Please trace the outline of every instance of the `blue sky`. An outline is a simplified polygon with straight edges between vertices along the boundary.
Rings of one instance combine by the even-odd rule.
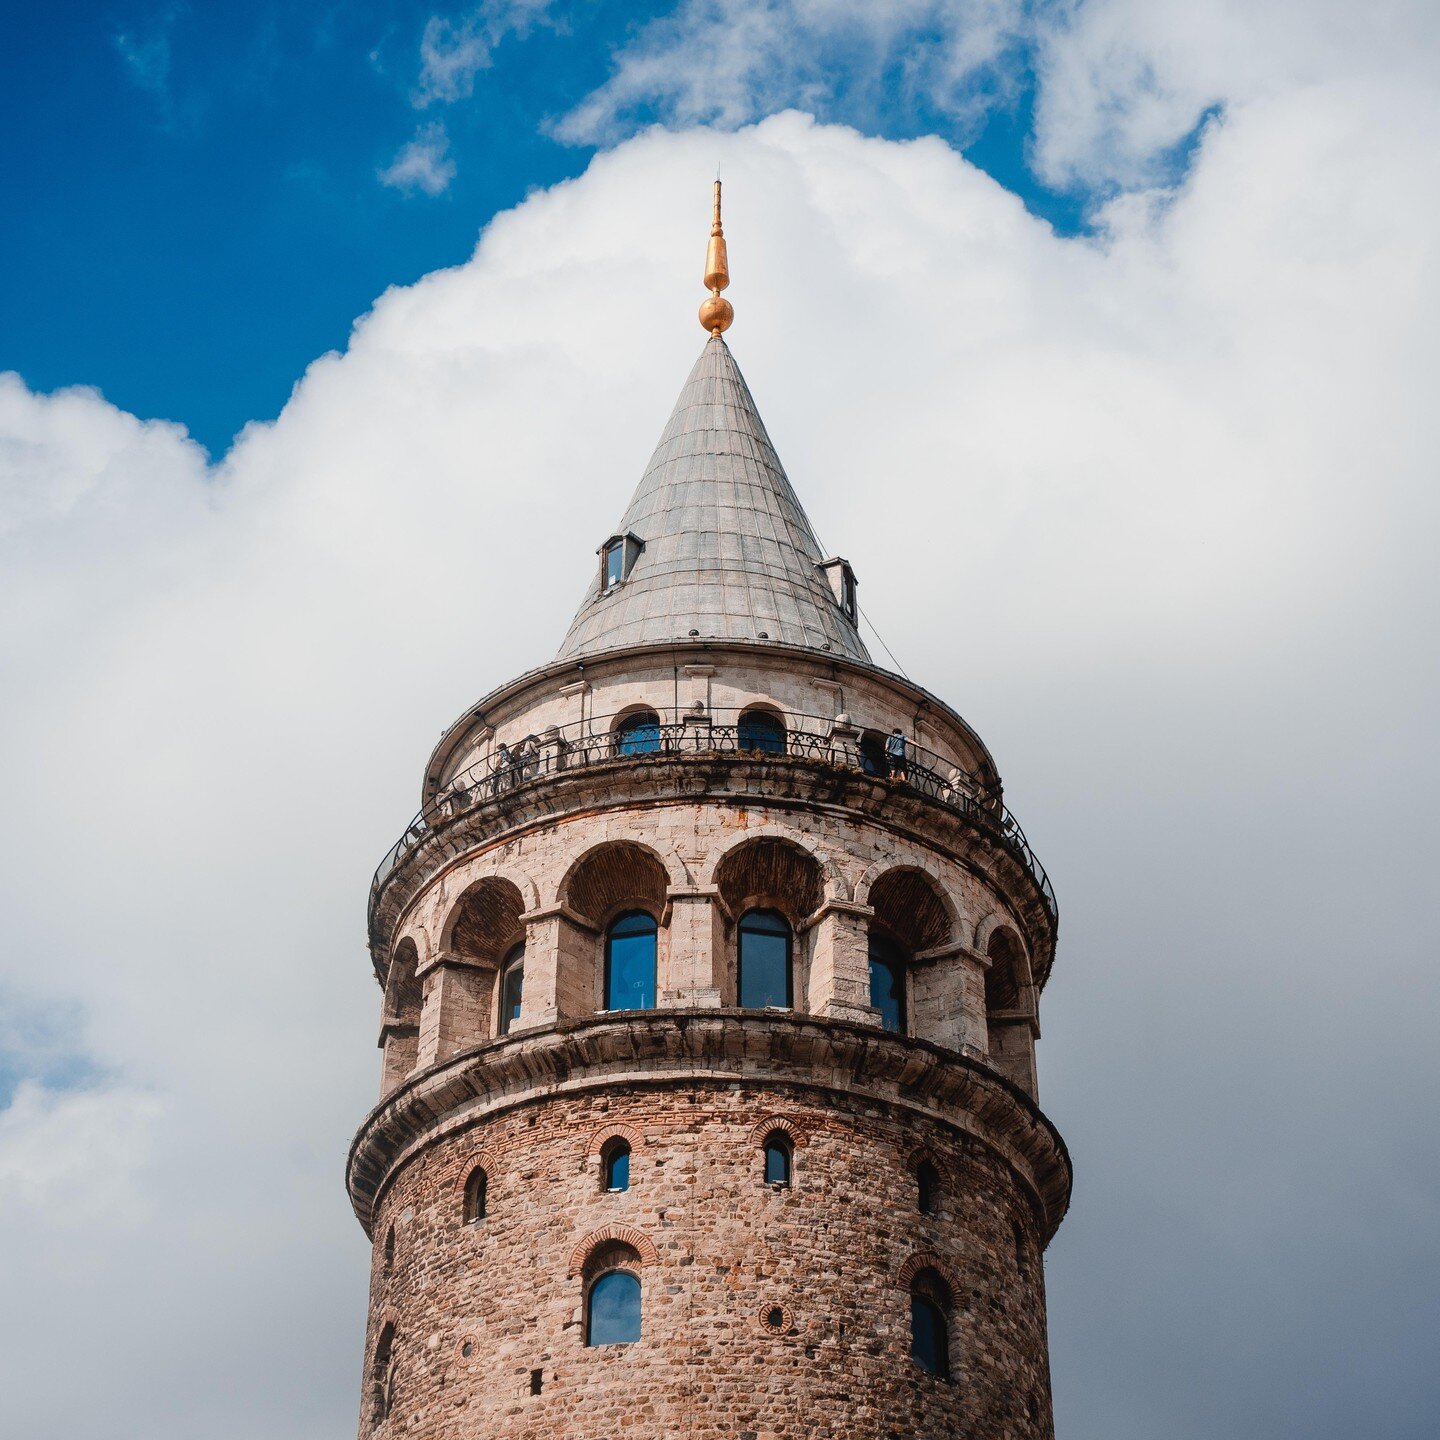
[[[274,418],[309,361],[346,343],[351,324],[385,288],[466,259],[484,222],[531,191],[583,171],[595,146],[553,138],[553,123],[610,75],[614,53],[669,7],[622,3],[556,5],[528,28],[499,39],[470,96],[417,108],[422,39],[436,12],[430,4],[223,5],[55,2],[11,9],[0,59],[0,126],[9,138],[0,241],[0,369],[17,369],[38,390],[87,383],[139,416],[179,420],[217,456],[246,420]],[[819,113],[894,139],[938,131],[1064,231],[1080,225],[1089,191],[1042,185],[1026,163],[1035,85],[1022,44],[1009,50],[1003,84],[992,74],[974,81],[975,108],[960,116],[899,84],[903,53],[886,58],[875,83],[817,96]],[[378,177],[419,130],[444,124],[454,176],[440,195],[383,184]],[[658,106],[642,103],[625,118],[630,127],[657,119]],[[907,52],[936,42],[923,24],[908,34]]]

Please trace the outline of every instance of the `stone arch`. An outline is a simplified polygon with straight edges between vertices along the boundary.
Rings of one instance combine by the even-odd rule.
[[[573,1278],[583,1272],[592,1254],[613,1245],[624,1245],[634,1250],[641,1265],[656,1265],[660,1257],[654,1244],[644,1233],[625,1225],[609,1225],[588,1234],[572,1249],[567,1276]]]
[[[943,1183],[949,1183],[950,1177],[949,1166],[927,1145],[919,1145],[910,1150],[904,1161],[905,1168],[912,1175],[917,1174],[921,1164],[928,1161],[935,1169]]]
[[[1027,968],[1029,963],[1028,952],[1013,921],[1006,915],[997,911],[991,911],[975,925],[973,935],[973,948],[983,953],[988,953],[989,940],[997,930],[1009,930],[1020,951],[1026,958]]]
[[[711,851],[697,874],[696,885],[701,888],[717,886],[717,876],[727,859],[746,846],[757,841],[769,839],[783,841],[808,853],[820,869],[823,879],[823,900],[828,901],[845,901],[851,899],[851,888],[835,858],[823,850],[806,833],[779,825],[769,824],[748,829],[734,844],[723,850]]]
[[[750,1133],[750,1142],[752,1146],[763,1145],[770,1136],[778,1131],[784,1133],[796,1149],[801,1148],[808,1143],[808,1130],[789,1116],[773,1114],[760,1119],[752,1127]]]
[[[525,896],[513,879],[496,874],[479,877],[470,882],[452,904],[441,928],[441,950],[492,965],[498,965],[506,952],[523,938],[521,918],[526,909]]]
[[[952,1297],[959,1295],[961,1289],[958,1276],[948,1261],[931,1251],[918,1251],[912,1253],[899,1268],[895,1282],[897,1287],[908,1292],[917,1276],[927,1270],[935,1272],[946,1284]]]
[[[971,940],[971,928],[967,918],[952,894],[953,875],[931,856],[924,853],[908,853],[903,860],[887,859],[875,862],[866,871],[853,890],[856,904],[873,905],[872,892],[877,882],[894,872],[903,870],[917,872],[927,877],[939,894],[943,897],[950,916],[952,932],[948,939],[964,945]]]
[[[617,914],[627,909],[644,909],[658,920],[663,916],[668,893],[675,881],[663,858],[652,846],[628,839],[620,838],[600,842],[584,851],[568,868],[558,887],[558,901],[598,931]]]
[[[585,1147],[585,1164],[589,1165],[600,1158],[603,1148],[613,1139],[623,1139],[634,1150],[638,1149],[642,1142],[641,1132],[626,1123],[611,1123],[597,1128],[590,1136]]]
[[[1034,1056],[1035,1026],[1034,991],[1027,957],[1017,932],[1010,925],[1000,924],[989,929],[985,950],[989,963],[984,976],[987,1047],[992,1066],[1032,1098],[1038,1097]]]
[[[958,910],[945,888],[927,871],[915,865],[905,864],[886,869],[866,885],[867,903],[875,910],[875,921],[898,940],[911,955],[935,949],[958,940]]]

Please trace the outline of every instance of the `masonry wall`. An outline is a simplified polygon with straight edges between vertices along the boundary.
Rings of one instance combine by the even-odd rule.
[[[987,1440],[1048,1440],[1052,1436],[1039,1237],[1031,1200],[1006,1165],[979,1140],[884,1104],[794,1094],[758,1083],[649,1085],[524,1103],[420,1150],[384,1189],[377,1215],[362,1436],[513,1437],[517,1440],[663,1440],[798,1440],[802,1437],[982,1437]],[[618,1233],[642,1254],[643,1329],[639,1343],[586,1349],[582,1262],[589,1241]],[[932,1264],[950,1284],[951,1379],[930,1375],[911,1360],[908,1269]],[[763,1183],[762,1140],[779,1123],[795,1136],[794,1184],[778,1190]],[[599,1149],[617,1133],[632,1143],[631,1187],[618,1195],[601,1190]],[[942,1172],[938,1214],[919,1214],[914,1167],[922,1153]],[[471,1225],[463,1221],[464,1182],[478,1163],[488,1173],[487,1216]],[[387,1323],[394,1333],[386,1416],[375,1387],[374,1350]],[[779,1334],[765,1323],[776,1308],[784,1312]]]

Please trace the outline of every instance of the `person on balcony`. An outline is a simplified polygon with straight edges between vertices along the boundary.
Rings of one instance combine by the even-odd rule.
[[[902,730],[898,728],[893,729],[886,741],[885,752],[890,775],[894,778],[905,779],[907,752],[907,743]]]

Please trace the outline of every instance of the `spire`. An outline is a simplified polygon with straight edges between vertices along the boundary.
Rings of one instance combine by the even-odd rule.
[[[733,306],[721,296],[721,291],[728,287],[730,282],[726,242],[724,238],[721,216],[721,182],[717,175],[714,185],[714,207],[711,233],[707,248],[704,284],[712,293],[702,304],[699,311],[699,319],[702,326],[712,337],[718,337],[733,324],[734,313]]]
[[[821,548],[770,441],[747,386],[724,340],[717,333],[708,340],[689,376],[644,475],[613,537],[601,548],[602,564],[556,658],[564,660],[624,646],[699,638],[788,643],[864,661],[871,658],[833,585]]]

